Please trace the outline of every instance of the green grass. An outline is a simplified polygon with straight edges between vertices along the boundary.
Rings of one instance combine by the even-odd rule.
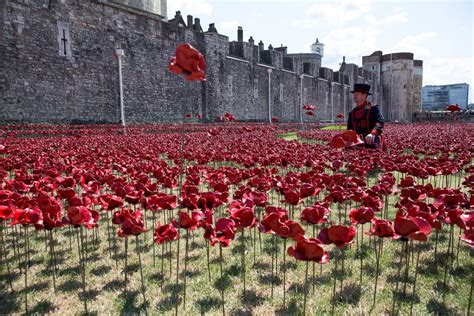
[[[322,127],[321,130],[336,130],[338,131],[347,129],[345,125],[332,125],[330,126]]]
[[[176,266],[177,242],[154,246],[152,239],[152,219],[150,213],[145,224],[151,230],[139,237],[142,263],[148,304],[144,305],[140,287],[140,275],[134,237],[129,238],[128,263],[129,279],[128,290],[124,293],[124,239],[116,237],[117,227],[110,228],[110,249],[108,238],[106,217],[103,213],[95,241],[91,230],[87,232],[88,240],[88,260],[86,265],[87,299],[89,312],[102,314],[106,313],[123,314],[146,312],[153,314],[174,315],[177,301],[179,314],[221,314],[220,288],[225,287],[225,306],[227,314],[302,314],[305,264],[287,256],[286,265],[282,266],[283,240],[276,237],[277,245],[273,246],[273,237],[248,229],[245,233],[247,296],[243,297],[243,284],[241,276],[242,239],[240,232],[229,248],[223,248],[223,279],[220,278],[218,246],[210,248],[210,280],[207,268],[206,245],[200,229],[190,236],[187,270],[186,307],[183,307],[185,243],[185,232],[181,230],[180,248],[179,283],[176,287]],[[444,227],[439,236],[438,255],[434,257],[434,232],[427,243],[413,243],[413,256],[411,256],[406,295],[397,294],[396,312],[409,315],[411,306],[415,315],[432,313],[445,314],[465,314],[469,299],[470,279],[474,270],[473,251],[463,244],[458,245],[458,228],[454,230],[454,254],[458,254],[453,260],[453,268],[448,274],[448,286],[446,293],[442,286],[449,238],[449,227]],[[393,295],[397,280],[401,282],[398,289],[403,289],[404,274],[397,278],[401,245],[400,241],[384,240],[376,303],[372,305],[375,274],[374,239],[365,236],[361,247],[361,228],[356,241],[344,251],[345,275],[339,270],[336,275],[336,314],[389,314],[392,310]],[[75,229],[64,228],[54,233],[58,265],[57,290],[53,292],[52,278],[46,234],[29,229],[30,245],[29,288],[28,292],[30,313],[78,314],[83,312],[81,281]],[[19,273],[18,267],[23,261],[24,246],[23,231],[16,227],[3,230],[8,251],[0,266],[0,314],[20,313],[24,311],[23,274]],[[322,267],[310,263],[307,312],[314,315],[330,314],[334,277],[333,273],[335,258],[341,256],[340,250],[331,246],[325,246],[330,252],[330,262]],[[271,276],[272,258],[271,253],[278,253],[274,290],[272,297]],[[416,294],[412,295],[416,255],[419,251],[420,255]],[[8,287],[7,261],[14,272],[11,276],[15,293],[10,293]],[[282,281],[284,268],[286,272],[286,309],[282,307],[283,289]],[[337,221],[339,210],[344,215],[344,207],[332,205],[333,214],[331,220]],[[389,201],[391,219],[394,213],[397,197],[391,197]],[[279,206],[280,196],[272,193],[270,203]],[[307,201],[295,209],[296,214],[314,201]],[[216,212],[216,218],[224,214],[226,209],[221,207]],[[360,283],[360,256],[363,256],[362,279]],[[312,237],[312,227],[304,226],[308,236]],[[373,174],[370,181],[374,184],[377,174]],[[153,261],[153,246],[156,252],[155,265]],[[370,228],[366,224],[363,228],[366,232]],[[287,246],[292,246],[294,242],[288,241]],[[166,221],[161,213],[160,221]],[[338,259],[340,269],[342,259]]]
[[[298,140],[298,136],[297,131],[290,131],[286,133],[284,133],[277,135],[277,137],[287,141]]]

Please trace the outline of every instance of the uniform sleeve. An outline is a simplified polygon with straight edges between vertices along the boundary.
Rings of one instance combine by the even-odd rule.
[[[377,135],[381,135],[383,133],[384,123],[384,119],[383,115],[378,106],[373,106],[371,112],[371,121],[374,122],[375,122],[372,132],[373,133]]]
[[[352,121],[352,111],[350,111],[349,114],[347,124],[347,130],[353,130]]]

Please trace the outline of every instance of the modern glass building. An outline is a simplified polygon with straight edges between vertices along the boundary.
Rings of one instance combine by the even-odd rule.
[[[422,110],[427,111],[440,110],[444,110],[450,104],[458,104],[463,110],[467,109],[468,103],[468,97],[469,85],[465,83],[460,84],[442,85],[427,85],[422,88]]]

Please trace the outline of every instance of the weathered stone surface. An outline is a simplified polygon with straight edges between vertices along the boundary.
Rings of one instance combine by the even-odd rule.
[[[375,91],[380,91],[371,72],[354,66],[338,73],[312,62],[305,66],[308,61],[286,54],[286,48],[267,48],[242,41],[230,43],[228,37],[213,31],[202,33],[198,18],[192,27],[170,23],[148,14],[143,14],[98,1],[0,0],[0,67],[0,99],[1,105],[0,122],[73,123],[120,123],[118,62],[114,54],[116,48],[122,48],[126,54],[122,57],[125,118],[127,123],[172,122],[180,120],[183,114],[202,115],[204,121],[211,121],[228,111],[243,121],[268,121],[270,117],[278,117],[280,121],[301,121],[330,120],[340,113],[348,113],[352,107],[351,85],[356,82],[369,82]],[[189,42],[205,55],[207,66],[207,82],[189,82],[169,72],[168,62],[181,42]],[[70,54],[60,54],[63,35],[58,33],[58,25],[68,25]],[[317,106],[314,117],[306,116],[300,107],[307,102]],[[269,68],[271,85],[269,90]]]

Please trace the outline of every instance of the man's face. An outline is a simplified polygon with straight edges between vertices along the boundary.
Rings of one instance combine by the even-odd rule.
[[[362,92],[357,91],[355,92],[354,93],[354,100],[357,105],[359,105],[365,102],[366,100],[368,95],[367,94]]]

